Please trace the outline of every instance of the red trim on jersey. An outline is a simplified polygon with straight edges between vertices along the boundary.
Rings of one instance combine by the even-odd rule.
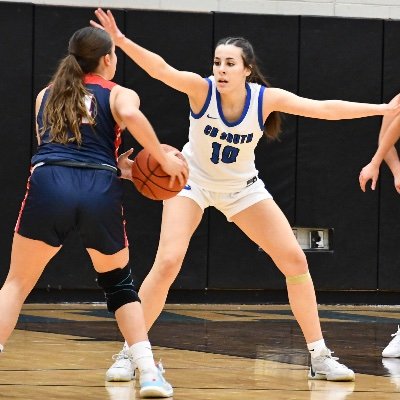
[[[122,141],[121,136],[121,129],[117,123],[114,128],[115,136],[114,144],[115,148],[115,158],[118,162],[118,151]]]
[[[91,73],[88,74],[84,76],[84,84],[95,84],[100,86],[103,88],[111,90],[111,89],[117,85],[115,82],[109,81],[98,75]],[[120,128],[117,123],[114,128],[115,136],[114,144],[115,148],[115,158],[117,161],[118,157],[118,150],[121,143],[121,128]]]
[[[26,190],[26,192],[23,200],[21,206],[15,228],[14,229],[14,230],[17,234],[19,229],[20,224],[21,216],[22,218],[22,213],[24,209],[27,197],[29,193],[30,185],[30,181],[32,174],[32,170],[33,168],[31,166],[30,171],[30,175],[27,181]]]
[[[106,89],[112,90],[111,89],[118,84],[114,83],[116,82],[109,81],[98,75],[90,73],[84,76],[84,83],[87,84],[96,84]]]
[[[126,231],[126,221],[124,217],[123,205],[122,207],[121,205],[121,210],[123,218],[123,229],[124,235],[125,247],[129,247],[129,243]]]

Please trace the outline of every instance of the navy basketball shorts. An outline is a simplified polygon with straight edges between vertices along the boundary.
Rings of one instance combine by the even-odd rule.
[[[47,165],[35,167],[28,181],[26,195],[22,204],[15,230],[18,234],[31,239],[39,240],[56,247],[62,245],[68,234],[74,230],[78,231],[85,247],[94,249],[104,254],[113,254],[128,246],[122,204],[123,189],[121,181],[114,172],[104,170]]]

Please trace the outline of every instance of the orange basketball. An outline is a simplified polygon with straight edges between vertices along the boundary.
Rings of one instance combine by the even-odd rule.
[[[172,188],[169,187],[170,177],[162,168],[158,161],[145,149],[142,149],[135,158],[132,167],[132,180],[137,190],[146,197],[153,200],[165,200],[173,197],[182,190],[186,183],[186,181],[182,186],[177,178],[175,181]],[[162,144],[163,149],[167,152],[178,149],[166,144]],[[182,154],[178,153],[178,157],[183,160],[185,160]]]

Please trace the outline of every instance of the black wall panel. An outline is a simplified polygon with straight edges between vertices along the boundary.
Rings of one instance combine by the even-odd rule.
[[[312,226],[334,228],[334,254],[308,254],[311,270],[317,289],[375,289],[377,284],[378,192],[362,194],[358,184],[358,176],[361,168],[368,160],[376,144],[381,119],[375,117],[359,120],[332,122],[301,118],[299,122],[296,209],[296,224],[300,226]],[[339,99],[363,102],[381,103],[381,93],[383,21],[374,20],[309,17],[301,17],[300,70],[300,96],[321,99]]]
[[[202,13],[164,12],[131,10],[127,12],[126,27],[126,34],[144,47],[159,54],[170,64],[178,69],[196,72],[205,77],[210,74],[212,58],[211,46],[212,40],[212,14]],[[125,85],[136,90],[141,99],[141,108],[154,127],[161,142],[170,144],[180,149],[187,142],[189,122],[189,106],[187,96],[150,77],[127,58],[125,69],[126,76]],[[127,230],[132,246],[132,256],[135,274],[139,282],[145,277],[153,262],[158,244],[162,207],[161,203],[145,199],[133,190],[127,190],[125,204],[127,219]],[[191,242],[182,270],[172,287],[181,289],[202,289],[206,287],[208,218],[206,212],[202,222]],[[125,148],[132,146],[138,151],[141,147],[134,141],[127,138],[124,144]],[[190,26],[190,35],[183,34]]]
[[[0,287],[8,272],[13,231],[21,204],[25,193],[29,170],[30,160],[32,113],[33,104],[32,99],[32,24],[33,6],[29,4],[22,4],[0,3],[0,51],[2,55],[2,62],[0,62],[0,71],[2,78],[0,89],[0,108],[3,143],[0,149],[0,219],[1,223],[0,248]]]
[[[378,287],[381,290],[400,290],[400,254],[398,245],[400,236],[400,198],[394,187],[394,181],[392,173],[385,164],[381,169],[379,185],[380,193],[379,247],[379,264]],[[400,21],[385,21],[384,36],[384,59],[383,82],[383,98],[386,103],[400,91],[400,55],[399,51],[400,33]],[[372,149],[372,154],[375,149]]]
[[[226,36],[243,36],[251,42],[260,61],[261,68],[266,76],[270,78],[271,86],[280,87],[293,92],[297,92],[298,80],[298,45],[299,17],[285,16],[216,13],[215,18],[214,43]],[[283,276],[265,253],[258,251],[258,247],[247,238],[236,226],[227,222],[224,216],[214,209],[210,209],[209,255],[209,275],[208,288],[284,288]],[[286,215],[290,222],[294,223],[296,160],[296,118],[287,115],[284,121],[283,133],[279,142],[270,143],[262,139],[256,151],[256,165],[266,186]]]
[[[34,23],[34,73],[33,77],[34,97],[44,87],[48,84],[60,61],[68,53],[68,42],[74,31],[89,25],[89,20],[94,19],[93,8],[41,6],[35,6]],[[60,290],[65,289],[98,289],[95,280],[95,274],[90,259],[77,234],[71,233],[60,252],[52,259],[38,283],[36,287],[41,288]],[[123,82],[123,60],[119,51],[119,65],[115,78],[115,82]],[[123,26],[124,18],[124,11],[114,11],[117,22]],[[33,152],[36,148],[36,143],[33,144]]]
[[[34,33],[34,90],[35,94],[48,84],[59,63],[60,60],[68,54],[68,43],[70,38],[75,31],[89,25],[90,18],[96,20],[93,8],[78,7],[48,6],[35,5]],[[122,83],[123,77],[123,60],[122,53],[118,50],[119,59],[116,74],[114,81],[118,83]],[[124,12],[120,10],[112,10],[119,26],[124,26]]]
[[[399,196],[393,188],[393,177],[386,167],[382,167],[378,190],[363,194],[358,187],[358,174],[374,153],[381,121],[379,117],[333,122],[286,116],[281,141],[271,143],[261,141],[256,152],[256,162],[261,177],[292,225],[333,228],[333,252],[307,252],[316,288],[322,290],[369,290],[400,291],[398,240],[400,213]],[[212,73],[213,48],[218,39],[228,36],[244,36],[252,42],[264,72],[273,86],[283,88],[306,97],[378,103],[389,100],[400,91],[400,55],[398,48],[400,37],[400,22],[366,19],[261,15],[221,13],[197,13],[130,10],[115,10],[114,14],[123,30],[138,43],[159,54],[177,68],[196,72],[205,77]],[[3,233],[0,239],[0,286],[7,274],[13,230],[25,191],[31,154],[36,148],[33,129],[33,111],[35,95],[48,83],[60,60],[67,52],[68,40],[75,30],[88,25],[93,16],[93,8],[46,6],[0,2],[0,49],[8,61],[0,64],[3,80],[0,90],[2,125],[8,140],[1,150],[0,198]],[[174,284],[174,289],[284,289],[284,278],[267,256],[219,212],[212,208],[207,211],[192,241],[181,272]],[[186,96],[151,78],[118,50],[119,62],[115,81],[135,89],[141,98],[141,109],[152,123],[161,141],[179,148],[187,141],[189,108]],[[129,182],[124,182],[125,190],[124,204],[133,270],[137,283],[141,283],[151,266],[157,249],[161,219],[162,203],[143,198]],[[91,262],[77,235],[71,235],[60,252],[52,261],[37,285],[38,289],[75,290],[97,289]],[[138,152],[141,146],[125,131],[122,149],[133,146]]]

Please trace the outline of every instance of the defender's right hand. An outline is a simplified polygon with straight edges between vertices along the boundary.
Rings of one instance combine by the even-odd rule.
[[[107,10],[107,13],[100,8],[95,11],[95,14],[98,19],[100,24],[92,20],[89,21],[91,25],[97,28],[103,29],[110,35],[116,46],[119,46],[122,41],[126,36],[120,31],[112,14],[110,10]]]

